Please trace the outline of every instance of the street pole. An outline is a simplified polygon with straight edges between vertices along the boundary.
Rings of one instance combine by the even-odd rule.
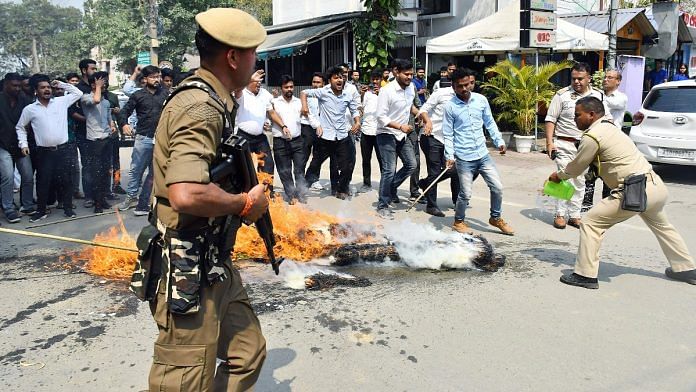
[[[158,16],[158,7],[157,0],[148,0],[149,5],[148,20],[148,35],[150,39],[150,60],[151,64],[156,66],[159,64],[158,55],[158,50],[159,46],[157,26]]]
[[[619,0],[611,0],[610,6],[609,19],[609,45],[607,57],[606,68],[609,69],[616,69],[617,31],[617,12],[619,4]]]

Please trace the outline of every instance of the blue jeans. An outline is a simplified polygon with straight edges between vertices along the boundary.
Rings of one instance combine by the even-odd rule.
[[[464,220],[466,209],[472,194],[472,189],[473,179],[479,174],[483,177],[490,190],[490,216],[493,218],[500,218],[502,210],[502,206],[503,186],[494,162],[489,154],[484,157],[474,161],[466,161],[455,157],[457,173],[459,177],[460,189],[455,207],[455,220]]]
[[[139,197],[138,208],[142,207],[143,210],[147,209],[152,188],[152,168],[153,148],[154,146],[152,138],[142,135],[136,135],[132,152],[128,186],[126,190],[128,197],[137,197],[142,184],[142,190]],[[142,178],[146,168],[148,173],[144,183],[142,182]]]
[[[376,140],[382,161],[381,164],[382,171],[380,181],[379,190],[378,209],[388,208],[390,202],[397,193],[397,189],[405,180],[409,178],[416,168],[415,156],[412,143],[407,138],[397,141],[395,136],[390,134],[381,133],[376,135]],[[397,173],[396,169],[397,157],[404,163],[402,167]]]
[[[16,165],[21,177],[21,205],[23,209],[27,210],[35,207],[33,200],[33,190],[34,186],[33,175],[33,169],[31,163],[31,158],[28,156],[23,156],[15,160],[9,152],[0,147],[0,191],[2,210],[6,214],[16,210],[14,203],[14,169]]]

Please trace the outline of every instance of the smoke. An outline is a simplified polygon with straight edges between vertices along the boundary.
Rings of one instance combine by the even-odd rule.
[[[319,273],[330,274],[334,274],[340,277],[347,278],[355,278],[348,274],[339,273],[335,271],[324,268],[318,265],[307,263],[299,263],[287,259],[282,263],[280,276],[283,280],[285,285],[290,288],[298,290],[305,290],[305,277]]]
[[[441,268],[468,269],[474,268],[472,261],[482,249],[481,241],[470,235],[438,230],[433,226],[425,224],[417,224],[409,220],[386,224],[383,233],[393,243],[401,257],[403,263],[412,268],[441,269]]]

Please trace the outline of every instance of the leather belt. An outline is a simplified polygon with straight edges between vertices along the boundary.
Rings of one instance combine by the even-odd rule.
[[[560,136],[556,136],[556,139],[568,142],[574,143],[578,142],[578,139],[572,137]]]
[[[67,142],[62,144],[54,146],[36,146],[39,148],[44,150],[55,151],[59,149],[67,147],[69,143]]]

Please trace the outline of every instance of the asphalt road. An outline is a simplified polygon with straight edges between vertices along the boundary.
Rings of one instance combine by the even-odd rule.
[[[667,264],[653,235],[637,217],[608,231],[601,251],[600,290],[587,290],[559,284],[558,277],[572,268],[578,241],[577,229],[556,230],[551,226],[552,216],[538,207],[536,193],[554,165],[541,154],[511,154],[494,156],[506,187],[503,217],[518,231],[515,237],[502,236],[488,225],[488,194],[483,181],[477,181],[468,220],[475,232],[484,235],[509,262],[497,273],[411,269],[397,264],[352,266],[338,270],[369,278],[373,285],[361,288],[336,288],[321,292],[289,289],[268,270],[255,266],[241,269],[268,342],[268,357],[257,385],[258,391],[503,391],[563,390],[568,391],[696,391],[696,287],[666,279],[662,273]],[[0,389],[6,391],[139,391],[147,388],[147,378],[156,330],[147,307],[127,292],[125,283],[91,276],[69,266],[69,254],[77,248],[65,243],[0,234],[0,279],[3,299],[0,303]],[[696,253],[696,172],[692,168],[658,167],[672,194],[666,211],[692,252]],[[376,192],[358,195],[350,201],[339,201],[323,192],[309,198],[312,208],[375,221]],[[440,187],[440,203],[448,217],[434,218],[418,209],[407,213],[399,206],[393,225],[449,232],[454,213],[443,183]],[[34,231],[90,239],[116,222],[112,215],[40,228]],[[125,213],[125,225],[135,235],[146,219]],[[359,185],[360,165],[358,161],[353,183]],[[123,150],[123,167],[127,167],[129,150]],[[19,224],[2,226],[23,229],[29,222]],[[80,207],[77,215],[89,212]]]

